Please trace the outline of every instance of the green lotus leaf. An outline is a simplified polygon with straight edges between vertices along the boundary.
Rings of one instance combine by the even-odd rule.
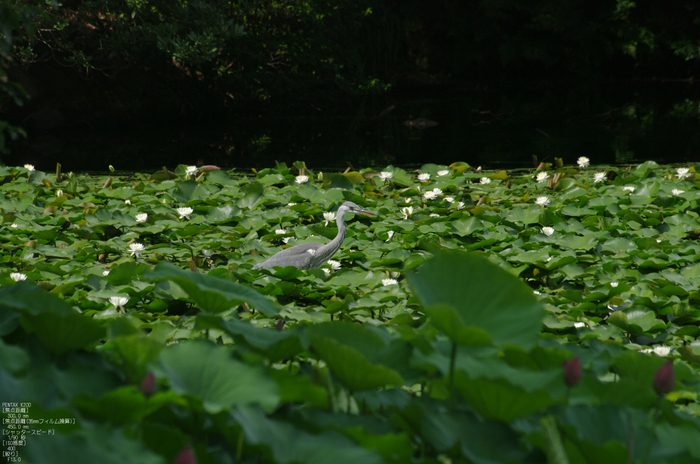
[[[514,344],[529,348],[535,344],[544,314],[542,306],[538,303],[531,290],[517,278],[490,262],[482,256],[453,251],[440,253],[417,269],[406,274],[408,280],[425,307],[436,305],[452,306],[457,312],[464,325],[483,329],[492,336],[495,344]]]
[[[172,345],[162,351],[154,368],[159,377],[167,379],[172,389],[181,394],[186,394],[201,400],[206,411],[215,414],[234,405],[257,404],[266,410],[271,410],[278,405],[280,396],[277,384],[270,378],[261,366],[250,366],[234,359],[231,355],[230,350],[204,341],[195,341],[187,343]]]

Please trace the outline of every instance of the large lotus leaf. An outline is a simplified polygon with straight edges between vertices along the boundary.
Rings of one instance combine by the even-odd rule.
[[[358,464],[380,464],[384,462],[376,451],[365,449],[343,435],[334,431],[325,431],[314,435],[290,423],[268,418],[258,408],[238,406],[232,411],[232,415],[242,428],[246,441],[254,445],[261,445],[268,449],[275,462],[283,464],[301,463],[310,464]]]
[[[656,426],[655,431],[660,441],[666,446],[673,449],[682,450],[686,450],[695,459],[700,461],[700,428],[696,425],[684,424],[672,425],[668,423],[663,423]]]
[[[191,342],[169,346],[162,351],[155,369],[158,375],[165,377],[170,381],[171,388],[177,392],[190,395],[201,400],[209,413],[217,413],[236,404],[247,404],[256,403],[269,410],[277,406],[280,396],[277,385],[265,372],[262,367],[253,367],[233,359],[229,348],[219,346],[206,342]]]
[[[449,305],[434,305],[424,307],[424,313],[430,317],[434,325],[440,329],[449,336],[451,340],[461,345],[490,345],[493,343],[491,335],[482,328],[471,326],[467,326],[456,309]]]
[[[308,406],[315,406],[324,409],[328,408],[329,400],[328,390],[322,386],[314,382],[310,377],[301,375],[295,375],[286,370],[279,370],[273,369],[270,373],[273,379],[277,382],[281,396],[280,403],[295,403],[304,404]]]
[[[505,379],[472,378],[460,370],[456,370],[454,376],[454,385],[466,401],[482,416],[487,419],[495,419],[509,422],[544,409],[559,402],[551,396],[548,391],[543,389],[528,391],[524,388],[514,385]]]
[[[146,366],[151,362],[157,359],[159,354],[165,345],[155,339],[140,333],[116,337],[112,341],[117,351],[120,355],[125,364],[127,372],[131,377],[139,377],[145,373]]]
[[[41,341],[56,354],[61,354],[76,349],[87,348],[97,341],[106,336],[106,329],[96,320],[79,313],[73,313],[63,316],[53,312],[46,312],[36,316],[27,314],[22,319],[24,325],[30,330],[35,332]]]
[[[365,327],[355,324],[343,322],[327,322],[318,324],[308,327],[308,330],[313,334],[331,338],[338,342],[352,347],[357,350],[368,359],[375,361],[378,355],[387,345],[386,341],[382,334]]]
[[[24,281],[7,287],[0,288],[0,309],[15,310],[28,315],[38,315],[46,313],[53,313],[60,316],[68,316],[74,312],[70,306],[61,299],[48,292],[44,289],[30,282]]]
[[[333,373],[352,391],[358,391],[393,385],[403,385],[404,381],[401,375],[396,371],[384,365],[372,363],[362,352],[351,346],[342,343],[332,338],[314,333],[311,337],[313,349],[326,363]]]
[[[439,253],[416,270],[407,273],[408,280],[424,307],[436,305],[449,305],[456,309],[464,325],[482,328],[492,336],[495,344],[514,344],[529,348],[536,344],[544,313],[544,309],[534,296],[531,289],[518,279],[480,255],[453,251]]]
[[[30,365],[30,358],[27,352],[22,348],[5,343],[1,338],[0,341],[0,365],[4,367],[9,373],[14,374],[22,373],[28,369]]]
[[[223,279],[194,272],[182,270],[168,263],[159,263],[153,272],[144,273],[144,278],[152,281],[167,280],[175,282],[180,287],[205,311],[215,313],[229,310],[234,306],[243,302],[249,303],[268,316],[276,315],[280,310],[262,295],[252,288]]]
[[[273,328],[267,328],[257,327],[247,321],[228,319],[224,320],[217,316],[199,315],[196,319],[195,329],[216,328],[225,331],[235,339],[237,343],[243,343],[255,349],[263,352],[274,362],[289,359],[303,350],[302,341],[296,332],[284,330],[280,332]]]
[[[613,359],[612,364],[613,369],[619,376],[633,379],[644,385],[652,386],[654,377],[659,368],[667,361],[662,358],[646,356],[644,354],[631,351],[627,351],[620,354]]]
[[[445,452],[452,448],[458,442],[463,453],[472,462],[479,464],[493,464],[505,462],[516,462],[524,457],[524,452],[518,444],[518,435],[503,422],[479,419],[472,414],[465,412],[446,411],[439,407],[426,407],[422,409],[423,416],[418,426],[422,437],[439,451]]]

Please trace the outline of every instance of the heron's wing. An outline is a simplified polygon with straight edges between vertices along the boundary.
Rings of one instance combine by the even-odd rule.
[[[305,243],[289,248],[283,250],[270,257],[265,261],[254,266],[253,269],[268,268],[276,266],[293,266],[302,269],[307,269],[314,254],[308,250],[312,250],[314,252],[324,245],[320,243]]]

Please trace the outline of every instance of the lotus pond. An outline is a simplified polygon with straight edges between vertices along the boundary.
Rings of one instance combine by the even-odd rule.
[[[3,447],[16,462],[40,463],[384,463],[691,463],[700,461],[700,290],[700,178],[691,166],[662,166],[650,161],[637,166],[586,166],[541,165],[537,170],[482,172],[464,163],[424,166],[414,172],[392,166],[341,173],[315,172],[300,162],[249,173],[180,166],[173,172],[104,176],[48,174],[26,167],[0,167],[0,402],[30,405],[22,416],[4,409],[4,434],[19,430],[17,446]],[[338,230],[331,212],[348,199],[379,215],[349,217],[345,244],[324,268],[304,271],[293,268],[251,269],[284,246],[332,240]]]

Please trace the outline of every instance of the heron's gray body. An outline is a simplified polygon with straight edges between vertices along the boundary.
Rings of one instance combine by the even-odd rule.
[[[360,207],[352,202],[346,202],[338,208],[336,222],[338,226],[338,234],[329,244],[311,243],[301,244],[281,251],[261,263],[256,264],[253,269],[269,268],[277,266],[292,266],[301,269],[310,269],[320,267],[338,251],[345,239],[347,230],[344,220],[347,213],[352,212],[374,216],[376,215]]]

